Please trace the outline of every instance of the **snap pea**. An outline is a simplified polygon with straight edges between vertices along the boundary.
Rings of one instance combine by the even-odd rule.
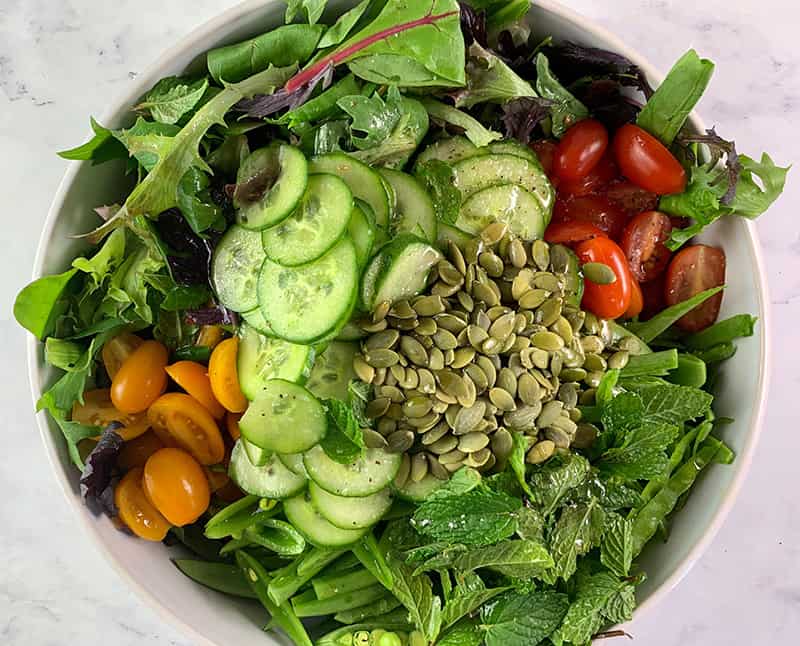
[[[342,646],[342,644],[354,643],[352,638],[356,634],[364,631],[370,633],[374,630],[399,631],[409,632],[414,629],[408,620],[408,612],[402,608],[359,624],[344,626],[324,635],[316,641],[316,646]]]
[[[324,599],[317,599],[313,589],[309,591],[312,595],[303,595],[292,599],[292,606],[297,617],[312,617],[332,614],[357,608],[376,601],[387,596],[385,588],[379,584],[375,584],[366,588],[338,594]]]
[[[182,527],[173,527],[170,531],[178,540],[190,550],[197,555],[208,561],[213,561],[220,560],[221,551],[219,542],[209,540],[203,535],[203,531],[201,527],[197,525],[190,525]]]
[[[718,286],[699,293],[686,300],[666,308],[645,322],[628,324],[627,329],[647,343],[653,340],[682,317],[693,309],[721,291],[724,287]]]
[[[686,337],[684,341],[687,348],[697,350],[706,350],[720,344],[728,343],[737,338],[753,336],[757,318],[747,314],[739,314],[714,324],[706,329]]]
[[[360,567],[360,562],[356,556],[351,552],[347,552],[322,570],[320,574],[325,576],[344,573]],[[302,563],[298,571],[301,576],[305,573]]]
[[[172,561],[181,572],[196,582],[209,588],[227,594],[247,598],[258,598],[248,583],[241,570],[237,566],[228,564],[188,559],[177,559]]]
[[[354,555],[358,558],[361,563],[385,588],[391,590],[394,583],[393,575],[385,559],[384,554],[373,534],[370,532],[357,543],[352,549]]]
[[[206,533],[209,538],[219,538],[219,536],[208,536],[208,529],[216,526],[226,521],[235,516],[244,510],[255,509],[260,497],[253,495],[247,495],[242,498],[226,506],[210,518],[206,524]]]
[[[304,556],[300,557],[284,568],[273,573],[273,577],[269,584],[268,594],[273,603],[280,604],[285,602],[296,593],[299,589],[327,566],[345,553],[345,550],[327,550],[314,548]]]
[[[334,616],[335,621],[345,624],[350,624],[362,622],[368,619],[385,614],[399,608],[402,604],[394,597],[390,595],[386,596],[374,602],[351,610],[341,611]]]
[[[706,350],[693,351],[695,355],[707,364],[711,364],[727,360],[735,355],[737,349],[735,344],[731,342],[727,342],[712,347]]]
[[[620,371],[620,377],[623,378],[647,376],[664,376],[668,375],[670,370],[673,370],[678,367],[678,354],[677,349],[672,349],[641,355],[632,355],[629,360],[628,364]]]
[[[270,577],[258,561],[244,551],[237,551],[236,556],[237,562],[253,591],[271,616],[273,622],[286,633],[296,646],[313,646],[312,642],[302,624],[288,603],[276,604],[271,598],[268,592]]]
[[[368,587],[377,583],[377,579],[365,568],[360,568],[350,572],[342,573],[325,574],[312,579],[312,586],[318,599],[324,599],[332,597],[342,593],[350,592]]]
[[[244,537],[250,540],[250,542],[266,548],[282,556],[293,556],[301,554],[306,549],[306,542],[302,535],[289,523],[275,519],[263,519],[245,530]]]
[[[678,366],[667,375],[665,379],[674,384],[700,388],[706,383],[707,377],[706,365],[704,361],[693,354],[679,353],[678,358]]]
[[[230,536],[236,537],[241,536],[243,532],[254,525],[271,518],[278,514],[281,508],[276,501],[270,501],[266,508],[258,502],[243,506],[221,518],[219,516],[241,501],[237,501],[214,516],[206,525],[205,536],[211,539],[218,539]],[[254,498],[258,501],[256,497],[247,496],[250,498]]]

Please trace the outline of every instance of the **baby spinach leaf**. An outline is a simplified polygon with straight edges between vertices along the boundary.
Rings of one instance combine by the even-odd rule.
[[[689,50],[676,63],[640,113],[637,120],[637,124],[658,138],[667,146],[671,145],[683,126],[692,110],[702,96],[709,83],[714,71],[714,65],[711,61],[700,58],[695,50]]]
[[[653,423],[646,419],[643,425],[629,432],[621,446],[612,448],[606,451],[597,463],[597,467],[604,476],[609,477],[613,476],[626,480],[636,480],[656,477],[662,473],[667,466],[668,459],[665,453],[667,448],[674,440],[678,432],[677,427],[661,423]]]
[[[537,97],[536,93],[531,85],[520,77],[499,57],[476,42],[469,47],[466,68],[467,87],[453,93],[456,107],[463,108],[486,102],[501,103],[522,97]]]
[[[21,290],[15,300],[13,311],[17,322],[40,340],[42,340],[51,333],[57,317],[66,309],[67,304],[63,297],[68,285],[78,270],[74,268],[63,273],[42,277],[31,283]]]
[[[546,517],[553,513],[570,492],[584,483],[590,471],[589,462],[581,455],[573,453],[564,456],[556,460],[552,460],[535,470],[530,477],[531,488],[535,493],[537,503],[541,506],[542,514]]]
[[[433,593],[432,582],[425,574],[414,575],[411,569],[398,558],[390,553],[387,562],[392,572],[394,583],[391,590],[394,595],[408,611],[411,620],[429,642],[434,642],[438,636],[442,623],[442,616],[441,599]]]
[[[430,195],[437,218],[441,221],[452,225],[457,220],[462,200],[461,193],[455,185],[453,169],[450,165],[440,160],[430,160],[416,165],[414,171],[417,178],[421,180]]]
[[[454,126],[463,130],[466,137],[477,147],[486,147],[493,141],[502,139],[502,135],[498,132],[486,128],[477,120],[465,112],[434,99],[424,98],[422,102],[431,118],[437,121]]]
[[[50,365],[65,371],[69,371],[75,368],[83,353],[85,348],[74,341],[52,337],[47,337],[45,344],[45,361]]]
[[[351,140],[356,148],[361,149],[373,148],[386,140],[394,130],[402,115],[401,98],[398,89],[394,86],[389,89],[385,102],[378,92],[369,97],[358,94],[344,97],[337,101],[337,106],[351,117]]]
[[[143,99],[134,109],[138,111],[148,111],[155,121],[166,124],[176,124],[185,115],[191,112],[197,105],[203,97],[208,87],[208,80],[204,78],[193,81],[177,76],[170,76],[162,79],[147,93]]]
[[[544,591],[527,594],[512,592],[507,593],[491,604],[484,606],[481,618],[481,628],[485,633],[485,646],[536,646],[559,626],[568,609],[569,603],[567,596],[556,592]]]
[[[327,422],[328,422],[326,435],[319,443],[330,458],[343,464],[350,464],[360,456],[365,446],[361,428],[350,406],[345,402],[335,399],[325,400]]]
[[[530,447],[530,443],[527,436],[522,433],[512,433],[513,444],[512,451],[508,458],[508,462],[521,488],[530,499],[535,499],[535,495],[529,486],[526,480],[526,455]]]
[[[294,131],[304,127],[309,127],[310,123],[332,117],[340,113],[338,101],[356,94],[360,91],[360,84],[353,74],[348,74],[322,93],[298,107],[285,113],[275,122],[281,125],[285,125]]]
[[[285,19],[286,23],[291,23],[299,13],[304,13],[309,24],[314,25],[321,17],[328,0],[287,0],[287,7],[285,13]]]
[[[100,125],[92,116],[90,122],[94,135],[89,141],[77,147],[57,153],[60,157],[70,160],[91,160],[93,165],[99,164],[114,159],[124,159],[128,156],[125,149],[114,136],[111,130]]]
[[[679,425],[703,415],[709,410],[713,396],[697,388],[668,384],[639,389],[638,393],[643,405],[643,418],[645,423]]]
[[[180,131],[179,127],[171,124],[151,122],[139,117],[134,125],[126,130],[114,131],[114,135],[126,148],[130,156],[134,157],[147,172],[151,171],[155,167],[159,160],[167,155],[175,142],[175,136]]]
[[[589,116],[588,109],[563,86],[551,73],[548,59],[543,53],[539,53],[536,58],[537,79],[536,88],[540,96],[553,102],[551,109],[551,124],[552,134],[559,139],[571,125]]]
[[[587,553],[593,548],[599,545],[602,534],[604,518],[604,513],[594,498],[588,502],[564,507],[561,512],[550,539],[550,551],[554,561],[554,566],[551,571],[553,583],[558,577],[566,581],[576,572],[577,558]]]
[[[606,515],[605,525],[601,542],[601,561],[611,572],[620,577],[628,577],[633,557],[633,525],[632,520],[624,518],[615,512]]]
[[[483,588],[466,592],[462,594],[455,594],[445,605],[442,612],[442,628],[443,630],[448,628],[463,618],[469,616],[485,604],[501,594],[508,591],[509,587],[502,587],[498,588]]]
[[[186,170],[177,187],[177,205],[185,219],[195,233],[200,234],[208,229],[217,222],[222,222],[224,228],[224,217],[221,209],[213,201],[209,192],[210,181],[208,175],[195,167]]]
[[[436,540],[469,545],[488,545],[511,536],[516,530],[518,512],[522,506],[521,501],[507,495],[478,489],[456,496],[445,496],[429,499],[420,505],[412,518],[412,524],[417,531]]]
[[[354,7],[340,16],[336,21],[325,33],[318,44],[318,48],[321,49],[337,45],[344,40],[355,26],[370,4],[371,0],[363,0],[359,4]]]

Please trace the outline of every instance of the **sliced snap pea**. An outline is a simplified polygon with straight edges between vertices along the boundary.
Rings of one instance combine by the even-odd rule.
[[[658,336],[686,314],[699,305],[722,290],[725,286],[718,286],[699,293],[686,300],[666,308],[645,322],[641,323],[632,323],[627,326],[628,330],[635,334],[647,344]]]
[[[350,572],[341,573],[325,574],[312,579],[312,585],[317,599],[324,599],[332,597],[342,593],[349,592],[365,588],[378,583],[377,579],[365,568],[359,568]]]
[[[364,621],[388,613],[398,608],[402,605],[394,596],[388,595],[374,602],[351,610],[341,611],[334,616],[334,619],[340,623],[347,624],[359,623]]]
[[[752,336],[757,318],[747,314],[739,314],[718,322],[703,330],[685,338],[684,342],[687,348],[697,350],[707,350],[717,345],[730,342],[738,338]]]
[[[292,600],[292,605],[298,617],[311,617],[334,614],[340,612],[357,608],[376,601],[387,596],[385,588],[378,583],[369,587],[339,594],[325,599],[296,598]]]
[[[306,547],[306,542],[302,535],[290,524],[284,521],[271,518],[259,521],[245,530],[244,537],[248,539],[253,543],[266,548],[282,556],[295,556],[303,553]]]
[[[316,646],[339,646],[343,644],[352,643],[352,636],[361,632],[369,633],[375,630],[398,631],[409,632],[415,629],[408,621],[408,612],[402,608],[358,624],[346,626],[333,630],[317,640]]]
[[[625,378],[647,376],[664,376],[668,375],[670,370],[673,370],[678,367],[678,352],[675,348],[643,355],[632,355],[629,360],[628,364],[620,370],[620,377]]]
[[[237,566],[224,563],[211,562],[188,559],[177,559],[172,561],[181,572],[196,582],[209,588],[227,594],[247,598],[257,598],[241,571]]]
[[[344,554],[346,550],[328,550],[315,548],[305,555],[300,557],[281,570],[277,571],[269,585],[269,595],[271,600],[278,604],[286,602],[292,596],[304,585],[331,563]]]
[[[386,588],[391,590],[394,584],[394,579],[391,570],[386,562],[384,554],[375,538],[373,533],[370,532],[357,543],[352,549],[353,553],[367,570]]]
[[[206,534],[208,537],[208,530],[222,524],[245,510],[255,510],[259,500],[259,496],[248,495],[226,506],[209,519],[206,524]],[[218,538],[222,536],[209,536],[209,538]]]
[[[674,384],[697,388],[701,388],[706,382],[707,378],[707,371],[705,362],[701,359],[691,354],[679,353],[678,358],[678,366],[669,373],[666,377],[668,381]]]
[[[695,355],[707,364],[712,364],[727,360],[735,355],[737,349],[735,344],[731,342],[727,342],[712,347],[706,350],[700,350],[694,351]]]

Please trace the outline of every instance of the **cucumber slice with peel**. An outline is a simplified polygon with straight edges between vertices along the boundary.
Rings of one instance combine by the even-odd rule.
[[[226,232],[217,245],[213,255],[211,270],[212,282],[220,303],[229,309],[239,312],[245,312],[255,309],[258,305],[256,288],[260,269],[265,257],[259,234],[234,224]]]
[[[396,475],[400,467],[402,456],[396,453],[390,453],[382,449],[366,449],[364,455],[351,464],[342,464],[331,459],[320,446],[315,446],[304,454],[304,463],[309,476],[319,486],[330,493],[344,497],[365,497],[376,493],[387,487]]]
[[[289,470],[298,475],[301,475],[307,478],[307,473],[303,461],[303,453],[294,453],[292,454],[277,454],[280,460]]]
[[[238,441],[242,446],[250,462],[253,466],[260,467],[266,465],[272,454],[264,449],[255,445],[248,441],[244,437],[240,437]]]
[[[415,165],[418,166],[428,161],[435,160],[441,161],[448,164],[453,164],[464,159],[478,155],[484,154],[485,149],[479,148],[472,143],[464,136],[456,136],[439,140],[426,147],[419,155]]]
[[[306,478],[293,473],[283,465],[274,453],[262,467],[252,464],[241,442],[237,442],[231,454],[229,469],[229,475],[239,488],[249,494],[272,499],[282,499],[292,497],[305,488],[306,484]]]
[[[547,218],[539,201],[529,192],[516,184],[505,184],[487,188],[475,193],[462,204],[458,218],[455,223],[456,227],[468,233],[476,235],[493,222],[499,221],[507,224],[509,232],[527,241],[543,238]]]
[[[392,188],[396,197],[395,210],[392,218],[391,229],[397,232],[409,232],[432,243],[436,242],[437,228],[437,220],[432,201],[428,193],[416,178],[400,171],[380,168],[379,172]]]
[[[487,149],[490,154],[506,154],[515,155],[527,160],[541,167],[540,162],[535,152],[531,149],[513,140],[504,140],[490,143]]]
[[[391,506],[392,502],[390,490],[386,488],[374,494],[359,498],[349,498],[335,495],[328,492],[312,481],[309,486],[309,494],[312,504],[319,513],[330,522],[336,526],[345,529],[361,529],[368,528],[379,522]]]
[[[299,149],[284,143],[277,143],[254,151],[243,161],[237,174],[237,181],[233,196],[234,206],[238,209],[237,216],[238,223],[248,229],[259,230],[276,225],[290,215],[300,201],[305,191],[308,178],[308,163]]]
[[[347,401],[349,383],[357,377],[353,368],[353,360],[358,350],[358,344],[341,341],[333,341],[328,346],[316,359],[310,375],[306,384],[306,388],[319,399],[334,398]]]
[[[264,317],[260,307],[256,307],[256,308],[247,312],[241,313],[241,316],[247,325],[261,333],[262,335],[275,337],[275,335],[271,328]]]
[[[455,245],[461,249],[474,237],[458,228],[440,221],[438,224],[437,245],[442,251],[447,251],[448,242],[452,241]]]
[[[342,547],[353,544],[366,534],[367,529],[344,529],[336,527],[317,512],[307,495],[302,494],[286,500],[283,504],[286,516],[290,523],[311,543],[318,547]]]
[[[359,201],[353,207],[348,225],[348,233],[353,242],[355,248],[357,260],[359,268],[364,268],[371,257],[376,237],[376,229],[371,208],[363,202]]]

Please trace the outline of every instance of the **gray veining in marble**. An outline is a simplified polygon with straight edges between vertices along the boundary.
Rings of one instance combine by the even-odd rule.
[[[6,646],[35,646],[104,643],[119,646],[187,646],[189,641],[143,605],[92,548],[62,501],[35,428],[24,370],[24,336],[10,318],[14,294],[28,279],[40,228],[66,163],[53,154],[84,139],[89,114],[98,114],[160,52],[201,22],[233,4],[232,0],[93,0],[0,0],[0,190],[3,227],[0,239],[0,407],[2,411],[0,481],[0,643]],[[800,502],[797,481],[800,434],[797,430],[798,352],[796,325],[800,318],[800,184],[795,176],[781,201],[758,225],[768,267],[773,309],[774,371],[766,428],[750,476],[724,528],[688,577],[660,606],[630,626],[638,644],[649,646],[791,646],[800,640]],[[664,70],[690,45],[719,65],[711,88],[700,107],[702,114],[752,154],[768,149],[779,163],[792,163],[800,146],[800,50],[797,33],[800,9],[793,0],[565,0],[569,6],[613,30]]]

